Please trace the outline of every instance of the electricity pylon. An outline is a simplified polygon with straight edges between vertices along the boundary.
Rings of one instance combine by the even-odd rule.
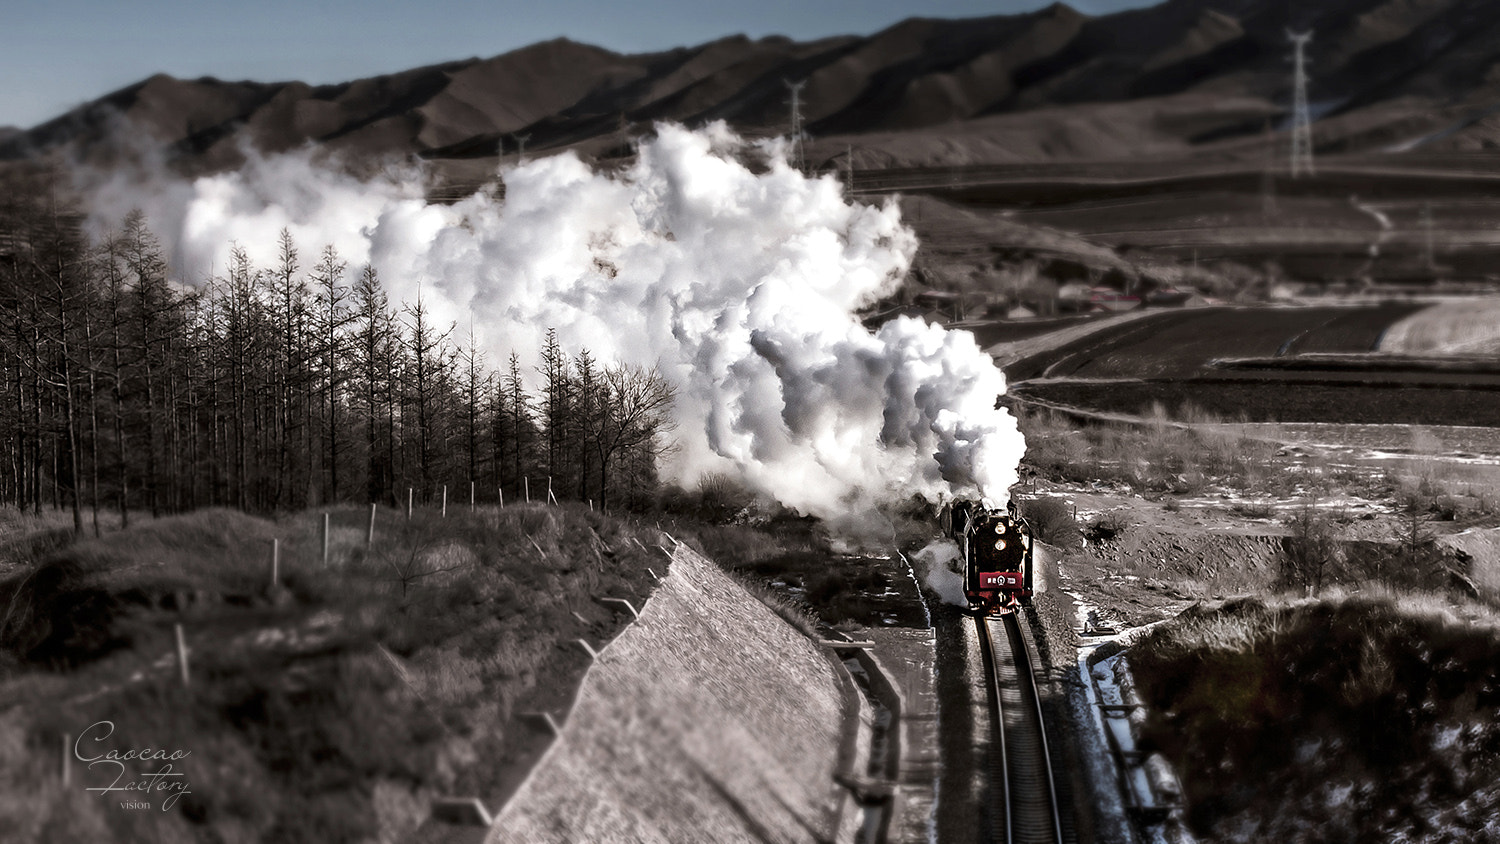
[[[1307,98],[1307,82],[1305,48],[1313,34],[1312,30],[1297,34],[1288,29],[1287,34],[1294,46],[1294,85],[1293,118],[1290,168],[1293,179],[1305,173],[1309,176],[1315,176],[1313,157],[1311,121]]]
[[[526,142],[529,138],[531,134],[518,134],[512,133],[512,138],[516,140],[518,148],[518,163],[524,163],[525,147]]]
[[[790,105],[791,111],[791,136],[797,168],[801,171],[805,170],[803,158],[802,137],[802,117],[800,109],[800,92],[806,84],[806,80],[802,80],[795,83],[783,81],[791,93]]]

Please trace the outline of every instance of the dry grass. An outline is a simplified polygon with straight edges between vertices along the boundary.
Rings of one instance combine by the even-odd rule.
[[[1104,481],[1122,482],[1136,491],[1181,494],[1197,493],[1212,485],[1241,489],[1261,488],[1269,477],[1266,467],[1275,463],[1275,447],[1266,441],[1247,436],[1222,420],[1187,405],[1174,416],[1158,404],[1139,425],[1100,424],[1083,427],[1051,411],[1020,411],[1018,420],[1028,443],[1027,462],[1044,474],[1059,480],[1079,482]]]
[[[822,637],[818,618],[801,603],[790,598],[784,593],[766,585],[762,582],[741,575],[736,578],[747,591],[776,613],[780,617],[810,639],[818,639]]]
[[[1175,762],[1188,793],[1190,822],[1199,835],[1226,841],[1293,840],[1425,840],[1425,818],[1436,812],[1454,813],[1460,830],[1487,823],[1486,795],[1500,760],[1500,733],[1491,717],[1500,700],[1494,679],[1500,669],[1500,615],[1485,607],[1439,594],[1367,590],[1357,593],[1333,590],[1316,600],[1268,601],[1245,599],[1195,608],[1151,631],[1131,649],[1132,670],[1151,710],[1146,739]],[[1341,800],[1329,799],[1340,784],[1352,786]]]
[[[203,840],[323,841],[400,838],[422,820],[432,793],[495,794],[508,762],[522,765],[543,739],[533,726],[510,718],[515,712],[562,705],[587,662],[581,651],[558,643],[580,637],[599,642],[626,622],[622,611],[595,599],[624,596],[640,606],[651,587],[648,565],[664,571],[659,531],[579,507],[530,505],[439,517],[422,511],[411,521],[382,509],[374,548],[365,548],[366,509],[334,508],[330,561],[321,564],[321,513],[305,513],[270,522],[223,510],[169,518],[41,555],[0,587],[0,603],[10,614],[0,633],[0,754],[6,771],[28,771],[0,801],[0,828],[33,831],[30,841]],[[123,746],[179,747],[193,752],[185,764],[193,792],[171,811],[131,812],[84,792],[82,782],[62,790],[54,775],[61,738],[106,717],[117,722]],[[171,655],[174,622],[188,630],[194,680],[191,691],[177,683]],[[269,585],[270,539],[281,541],[281,585]]]

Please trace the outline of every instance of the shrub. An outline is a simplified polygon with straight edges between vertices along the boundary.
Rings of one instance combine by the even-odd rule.
[[[1240,501],[1231,505],[1229,509],[1231,513],[1244,518],[1267,520],[1274,517],[1275,509],[1269,502],[1247,501]]]
[[[1336,539],[1334,527],[1328,515],[1315,507],[1312,502],[1305,502],[1288,523],[1292,533],[1283,542],[1279,557],[1281,582],[1284,588],[1294,588],[1314,595],[1322,590],[1326,576],[1342,562],[1342,544]]]
[[[709,473],[700,477],[697,490],[699,502],[698,516],[710,521],[727,521],[750,506],[754,501],[754,495],[742,486],[734,477],[724,473]]]
[[[1129,523],[1124,513],[1117,511],[1112,511],[1098,515],[1090,521],[1084,533],[1088,541],[1099,542],[1112,540],[1129,528]]]
[[[1083,543],[1083,535],[1079,530],[1070,505],[1060,498],[1030,498],[1020,502],[1020,510],[1039,540],[1058,547],[1067,548],[1075,547]]]

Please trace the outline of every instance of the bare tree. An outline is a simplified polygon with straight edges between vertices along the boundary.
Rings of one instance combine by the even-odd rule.
[[[1284,539],[1280,556],[1282,582],[1287,585],[1303,590],[1306,594],[1313,595],[1321,591],[1330,568],[1336,567],[1343,558],[1343,550],[1330,519],[1310,501],[1305,501],[1290,521],[1291,535]]]
[[[425,497],[433,491],[436,473],[433,448],[436,443],[435,431],[442,387],[441,380],[447,367],[443,347],[451,329],[440,334],[432,327],[430,316],[419,293],[416,302],[405,307],[409,364],[406,392],[416,417],[417,429],[416,449],[421,488]]]
[[[120,257],[130,280],[131,304],[133,311],[136,377],[145,397],[141,414],[146,432],[144,485],[153,518],[160,515],[162,507],[159,461],[161,455],[165,412],[160,412],[159,380],[163,362],[158,350],[164,343],[168,326],[164,324],[172,303],[166,279],[166,261],[159,242],[147,226],[144,213],[137,209],[126,216],[120,242]]]
[[[562,495],[597,496],[602,505],[621,497],[620,484],[653,483],[655,458],[669,425],[673,391],[656,371],[598,362],[587,349],[569,358],[551,331],[540,353],[543,384],[534,395],[523,382],[519,355],[511,353],[505,372],[489,372],[471,330],[468,345],[454,349],[421,297],[394,313],[372,265],[351,285],[343,283],[344,264],[330,247],[303,280],[292,236],[282,231],[278,261],[266,271],[253,266],[246,249],[234,244],[226,271],[195,292],[170,282],[163,250],[137,211],[96,250],[86,247],[74,217],[62,221],[54,206],[0,194],[0,501],[39,512],[47,499],[55,509],[71,506],[75,531],[82,529],[82,496],[90,495],[97,533],[101,501],[112,501],[128,526],[132,508],[148,506],[154,514],[215,503],[259,511],[293,509],[318,498],[337,499],[362,468],[369,500],[395,495],[397,477],[419,475],[423,496],[461,476],[503,487],[546,465]]]
[[[574,398],[569,420],[570,426],[569,439],[586,446],[591,436],[603,428],[603,416],[608,412],[606,391],[601,379],[601,375],[589,350],[584,347],[574,359],[572,379]],[[569,450],[576,465],[577,477],[577,498],[588,498],[588,477],[590,469],[590,448],[583,447]]]
[[[103,245],[106,301],[109,314],[111,369],[112,422],[116,453],[116,493],[122,528],[129,525],[128,496],[129,469],[126,459],[127,447],[125,423],[123,345],[122,330],[124,322],[124,276],[118,261],[119,241],[111,234]]]
[[[316,322],[323,365],[322,380],[325,396],[322,405],[327,414],[324,427],[326,437],[325,456],[328,482],[325,498],[337,501],[340,495],[338,468],[339,460],[339,428],[338,415],[340,391],[348,375],[342,364],[346,344],[345,333],[347,326],[356,319],[346,304],[351,291],[342,283],[347,264],[340,259],[336,249],[331,244],[325,248],[311,276],[316,288],[317,317]]]
[[[607,412],[600,414],[600,423],[593,437],[598,460],[601,508],[607,506],[611,461],[621,454],[638,448],[652,449],[660,436],[673,428],[672,413],[676,395],[674,387],[656,370],[616,363],[605,370],[604,381],[607,397]]]
[[[39,377],[55,390],[61,392],[69,476],[69,499],[75,533],[81,534],[83,529],[80,495],[80,443],[77,405],[75,401],[73,358],[76,350],[72,342],[76,327],[73,311],[89,293],[81,278],[85,251],[60,222],[55,200],[51,204],[48,224],[43,227],[32,249],[32,266],[38,279],[45,282],[41,287],[48,292],[51,323],[48,342],[56,351],[56,362],[49,366],[46,374],[38,373]],[[39,310],[35,316],[40,321],[44,316]]]
[[[507,398],[505,409],[508,415],[508,424],[512,454],[512,469],[511,478],[513,483],[518,483],[524,474],[523,457],[525,446],[533,425],[531,397],[527,394],[521,374],[518,355],[512,350],[508,363],[508,370],[504,380],[503,390]]]
[[[547,438],[547,473],[549,477],[559,475],[567,443],[570,408],[573,392],[567,356],[558,342],[555,329],[549,329],[541,355],[542,366],[539,370],[545,381],[545,392],[542,410],[542,422]]]
[[[392,467],[381,448],[378,426],[382,399],[389,403],[393,389],[391,381],[394,376],[394,354],[391,347],[395,331],[387,298],[374,267],[366,264],[353,289],[353,310],[355,325],[353,338],[361,376],[359,385],[366,425],[366,488],[369,501],[374,502],[391,494],[393,481],[391,475]]]
[[[484,371],[484,357],[478,350],[471,322],[467,345],[460,350],[458,359],[461,367],[465,429],[466,476],[472,484],[478,477],[478,461],[480,421],[483,398],[488,394],[492,377]]]
[[[237,245],[232,248],[227,277],[214,283],[210,289],[212,302],[207,311],[210,332],[217,334],[218,346],[215,353],[227,378],[225,389],[228,395],[225,465],[229,499],[242,509],[249,509],[252,489],[261,462],[255,449],[254,420],[258,415],[255,382],[260,376],[261,348],[268,335],[266,314],[256,292],[260,277],[243,248]]]
[[[278,324],[276,335],[279,353],[274,374],[276,405],[273,415],[277,432],[277,452],[276,479],[273,506],[296,506],[300,498],[296,491],[307,486],[296,481],[297,466],[304,464],[305,431],[308,420],[307,393],[307,346],[305,328],[307,322],[309,290],[299,274],[299,255],[292,234],[283,227],[278,238],[278,260],[271,276],[272,311]]]

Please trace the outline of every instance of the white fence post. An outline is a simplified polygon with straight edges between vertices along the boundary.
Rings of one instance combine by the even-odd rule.
[[[183,628],[180,623],[175,623],[174,627],[177,655],[181,681],[184,687],[190,687],[190,677],[188,659],[188,655]]]

